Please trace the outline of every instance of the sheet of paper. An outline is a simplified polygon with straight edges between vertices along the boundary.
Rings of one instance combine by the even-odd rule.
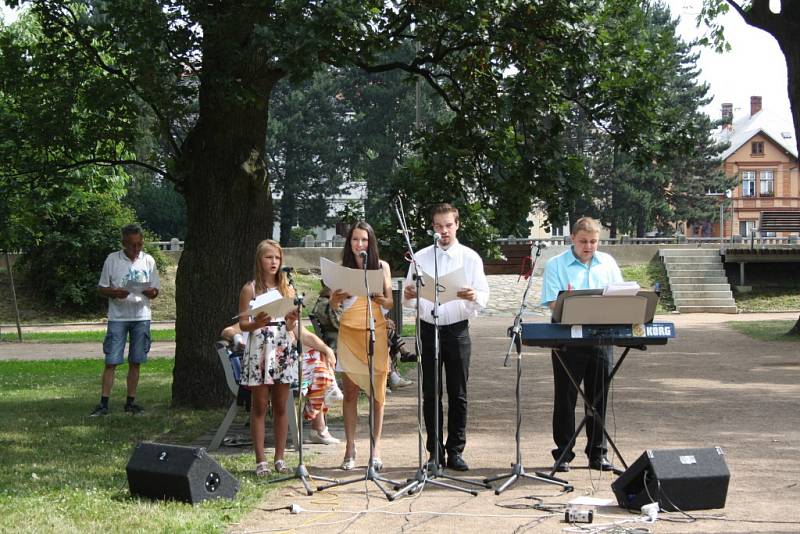
[[[618,282],[610,284],[603,290],[603,295],[615,295],[619,296],[632,295],[636,295],[640,289],[638,282],[632,281],[630,282]]]
[[[364,278],[364,271],[360,269],[353,269],[342,266],[322,257],[320,259],[320,268],[323,281],[332,290],[341,289],[353,296],[368,296]],[[367,280],[369,284],[369,292],[373,294],[378,293],[383,293],[384,283],[384,273],[382,269],[375,270],[367,270]]]
[[[249,314],[254,317],[263,312],[270,317],[274,319],[278,318],[282,318],[295,309],[294,299],[283,297],[276,291],[270,291],[260,295],[251,302]]]
[[[568,503],[572,505],[595,506],[611,506],[617,504],[614,500],[605,498],[601,498],[586,496],[580,496],[569,501]]]
[[[439,302],[443,304],[458,298],[457,293],[467,286],[466,278],[463,267],[459,267],[458,269],[447,274],[439,276]],[[422,286],[420,295],[422,298],[432,302],[434,301],[434,281],[432,276],[423,271],[423,279],[424,285]]]
[[[123,288],[132,293],[141,294],[145,290],[150,288],[151,286],[150,282],[140,282],[128,279],[123,287]]]

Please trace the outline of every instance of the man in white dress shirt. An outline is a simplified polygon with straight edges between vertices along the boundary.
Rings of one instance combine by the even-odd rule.
[[[466,472],[469,468],[463,457],[466,440],[467,406],[467,387],[471,347],[469,332],[469,320],[488,304],[489,288],[484,272],[482,259],[475,251],[459,243],[456,236],[459,225],[459,211],[449,204],[437,204],[432,208],[431,213],[434,232],[440,235],[437,249],[432,245],[421,250],[414,257],[422,271],[433,277],[435,249],[439,275],[443,276],[460,268],[464,269],[466,284],[457,294],[459,298],[439,305],[438,316],[440,349],[439,360],[439,392],[435,391],[434,334],[433,302],[424,298],[420,299],[420,306],[423,382],[423,409],[427,434],[427,449],[433,458],[434,446],[438,443],[440,462],[451,469]],[[408,307],[416,307],[416,290],[412,266],[407,276],[404,289],[404,304]],[[441,379],[443,367],[448,398],[448,418],[444,421],[441,398],[443,383]],[[434,431],[434,409],[438,409],[439,423],[438,438]],[[447,425],[447,441],[442,440],[445,421]]]

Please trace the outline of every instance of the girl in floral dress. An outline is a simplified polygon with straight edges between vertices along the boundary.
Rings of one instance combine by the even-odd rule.
[[[272,240],[263,240],[257,247],[255,257],[254,280],[245,284],[240,291],[239,306],[240,316],[239,325],[242,331],[250,333],[242,361],[241,385],[249,387],[252,393],[252,405],[250,413],[250,430],[256,457],[256,476],[267,476],[270,471],[264,451],[265,418],[267,410],[267,399],[271,399],[273,414],[273,428],[275,439],[274,467],[276,472],[285,473],[289,471],[284,457],[288,428],[288,402],[290,387],[298,385],[296,350],[293,331],[297,318],[296,310],[284,318],[273,318],[262,313],[252,318],[248,313],[251,302],[256,296],[273,291],[279,296],[294,298],[294,290],[289,284],[285,273],[281,271],[283,252],[279,244]],[[316,382],[327,388],[334,382],[332,370],[335,365],[335,354],[318,337],[302,329],[301,333],[303,346],[316,349],[327,365],[327,375],[330,379]],[[306,410],[306,418],[313,418],[322,407],[317,403],[317,409]],[[312,369],[318,373],[322,372],[316,364]]]

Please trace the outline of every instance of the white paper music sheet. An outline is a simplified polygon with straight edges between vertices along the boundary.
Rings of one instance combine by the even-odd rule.
[[[324,284],[333,290],[341,289],[353,296],[368,296],[364,278],[364,271],[360,269],[355,269],[344,267],[329,260],[321,257],[320,260],[320,268]],[[384,273],[382,269],[375,270],[367,270],[367,278],[370,292],[382,294],[384,289]]]
[[[627,281],[623,282],[617,282],[609,284],[603,291],[603,296],[612,295],[623,296],[632,295],[636,295],[640,289],[638,282],[634,281]]]
[[[440,275],[439,280],[439,302],[443,304],[458,298],[457,293],[467,287],[467,283],[463,266],[445,275]],[[434,282],[433,277],[423,271],[422,273],[424,285],[422,286],[420,296],[422,298],[432,302],[434,301]]]
[[[274,319],[278,318],[282,318],[295,309],[294,299],[283,297],[276,291],[269,291],[258,296],[251,302],[250,306],[249,315],[254,317],[263,312],[268,316]]]

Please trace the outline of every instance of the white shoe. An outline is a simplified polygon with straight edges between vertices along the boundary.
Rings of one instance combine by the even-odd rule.
[[[310,432],[309,440],[313,443],[327,445],[340,443],[340,440],[331,435],[326,426],[322,431],[318,431],[313,429]]]
[[[329,387],[325,394],[324,401],[325,405],[330,405],[335,402],[339,402],[343,400],[343,393],[337,384],[333,384],[333,385]]]
[[[396,371],[392,371],[389,377],[389,386],[393,388],[397,388],[406,387],[414,383],[410,380],[406,379],[399,375]]]

